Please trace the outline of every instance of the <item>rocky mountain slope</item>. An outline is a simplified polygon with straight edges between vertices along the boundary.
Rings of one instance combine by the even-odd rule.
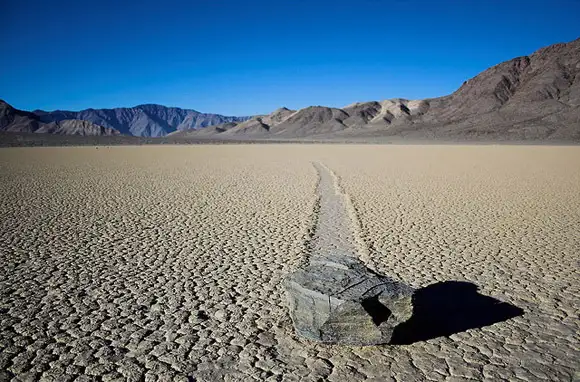
[[[241,122],[246,120],[250,117],[234,117],[202,113],[192,110],[149,104],[128,108],[102,109],[88,109],[76,112],[59,110],[50,112],[39,110],[32,112],[44,122],[56,122],[67,119],[77,119],[89,121],[102,126],[118,130],[121,134],[145,137],[161,137],[178,130],[193,129],[229,122]]]
[[[437,135],[485,135],[502,138],[535,139],[547,138],[562,139],[580,139],[580,38],[569,43],[553,45],[539,50],[529,56],[519,57],[497,65],[483,72],[474,78],[467,81],[455,92],[449,96],[428,100],[429,110],[420,118],[412,121],[419,125],[424,124],[433,126]]]
[[[32,113],[16,109],[0,99],[0,131],[17,132],[35,132],[43,123]]]
[[[41,126],[35,133],[45,133],[65,135],[97,136],[102,136],[121,135],[118,130],[100,126],[84,120],[62,120],[62,121],[46,123]]]
[[[84,120],[68,119],[47,123],[42,121],[36,114],[16,109],[0,99],[0,131],[19,133],[46,133],[62,135],[99,136],[108,136],[119,135],[119,131],[113,129],[100,126]]]
[[[580,39],[567,43],[556,44],[539,50],[529,56],[515,58],[492,67],[466,82],[453,94],[439,98],[420,100],[395,99],[356,103],[340,109],[320,106],[314,106],[296,111],[281,108],[269,115],[255,117],[245,122],[216,127],[202,134],[216,138],[266,138],[273,139],[296,138],[367,138],[392,136],[427,139],[556,140],[580,140]],[[182,136],[191,136],[190,132],[182,132]]]

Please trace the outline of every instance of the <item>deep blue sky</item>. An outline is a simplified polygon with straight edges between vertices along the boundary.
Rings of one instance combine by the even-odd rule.
[[[0,29],[0,97],[20,109],[77,109],[128,106],[144,103],[156,103],[230,115],[267,113],[281,106],[297,108],[313,105],[343,106],[352,102],[400,97],[415,99],[445,95],[455,90],[464,81],[490,66],[514,57],[529,54],[543,46],[580,37],[580,0],[525,1],[503,0],[408,1],[404,0],[273,0],[267,1],[233,0],[164,1],[56,0],[1,0]]]

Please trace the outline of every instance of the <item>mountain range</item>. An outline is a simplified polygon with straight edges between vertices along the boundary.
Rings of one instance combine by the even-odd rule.
[[[131,135],[143,137],[162,137],[167,135],[173,141],[184,139],[203,139],[232,140],[337,139],[352,140],[361,138],[392,137],[427,139],[551,140],[580,141],[580,39],[567,43],[555,44],[541,49],[528,56],[518,57],[494,66],[467,81],[454,93],[443,97],[419,100],[395,99],[355,103],[341,108],[313,106],[298,110],[281,108],[269,114],[250,117],[231,117],[157,105],[142,105],[131,108],[101,109],[89,109],[77,112],[65,111],[46,112],[39,110],[28,112],[17,110],[0,101],[0,131],[41,132],[61,134],[96,135]]]
[[[506,140],[580,140],[580,39],[567,43],[556,44],[539,50],[529,56],[518,57],[491,67],[463,84],[458,90],[448,96],[421,100],[394,99],[356,103],[340,109],[320,106],[314,106],[295,111],[283,108],[264,116],[256,116],[246,121],[219,125],[202,131],[185,130],[171,134],[173,138],[209,137],[214,138],[267,138],[272,139],[295,138],[340,138],[345,139],[383,137],[402,137],[424,139],[477,139]]]
[[[83,135],[129,135],[143,137],[161,137],[177,130],[188,129],[196,129],[227,122],[242,122],[251,117],[232,117],[213,114],[201,113],[197,111],[151,104],[141,105],[129,108],[99,109],[88,109],[80,111],[63,111],[59,110],[50,112],[39,110],[28,112],[13,108],[5,102],[0,100],[0,127],[0,131],[45,133]],[[68,121],[83,121],[83,124],[73,124]],[[100,130],[94,127],[94,125],[100,126]]]
[[[118,130],[120,134],[144,137],[161,137],[177,130],[202,128],[207,126],[230,122],[242,122],[250,117],[234,117],[203,113],[194,110],[150,104],[145,104],[129,108],[99,109],[88,109],[76,112],[59,110],[50,112],[35,109],[33,113],[39,117],[41,121],[46,123],[72,119],[86,120],[104,127]]]
[[[65,135],[100,136],[109,136],[120,135],[118,130],[101,126],[85,120],[71,119],[64,119],[56,121],[46,122],[34,113],[24,111],[16,109],[0,99],[0,131],[4,131],[16,133],[45,133]]]

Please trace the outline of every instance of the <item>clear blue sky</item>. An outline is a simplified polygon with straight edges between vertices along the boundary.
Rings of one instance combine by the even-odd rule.
[[[529,54],[542,46],[580,38],[580,0],[525,1],[503,0],[408,1],[404,0],[272,0],[268,1],[234,0],[148,1],[112,0],[2,0],[0,19],[0,97],[20,109],[77,109],[129,106],[145,103],[156,103],[230,115],[249,115],[269,112],[281,106],[299,108],[311,105],[343,106],[352,102],[400,97],[415,99],[445,95],[455,90],[464,81],[490,66],[513,57]]]

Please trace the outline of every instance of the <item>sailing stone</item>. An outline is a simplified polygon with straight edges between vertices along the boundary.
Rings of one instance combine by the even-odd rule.
[[[313,257],[308,265],[304,266],[288,276],[285,281],[290,313],[296,332],[303,337],[319,342],[362,346],[384,344],[390,341],[394,328],[411,317],[413,312],[412,297],[415,290],[409,286],[373,272],[359,260],[351,256],[339,255]]]

